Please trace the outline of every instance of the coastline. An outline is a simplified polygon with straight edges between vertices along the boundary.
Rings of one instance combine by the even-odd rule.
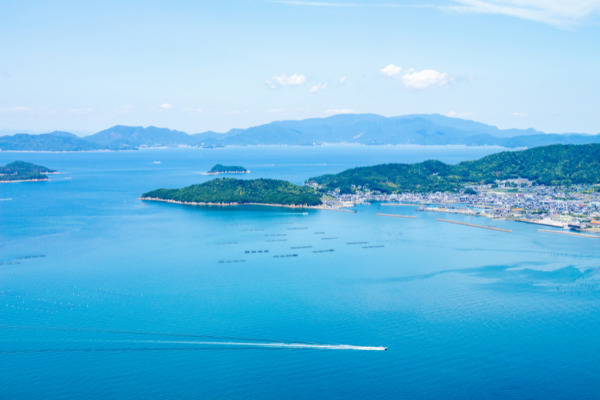
[[[9,183],[28,182],[40,182],[49,181],[49,178],[44,178],[46,179],[35,179],[17,180],[0,180],[0,183]]]
[[[129,149],[114,149],[78,150],[10,150],[0,149],[0,152],[11,153],[87,153],[110,152],[127,152],[157,150],[216,150],[228,148],[252,148],[295,147],[300,148],[323,147],[401,147],[422,148],[431,147],[454,148],[496,148],[500,151],[504,149],[509,151],[526,149],[528,147],[516,147],[512,148],[495,145],[478,145],[456,144],[442,144],[438,145],[414,144],[409,143],[399,144],[369,144],[341,142],[337,143],[308,144],[304,145],[296,144],[261,144],[239,145],[228,145],[220,147],[184,146],[157,146],[141,147]]]
[[[149,201],[162,202],[185,205],[198,206],[212,206],[223,207],[238,206],[253,205],[257,206],[278,207],[283,208],[306,209],[313,209],[330,210],[334,210],[321,205],[317,206],[286,204],[255,203],[238,203],[234,202],[228,203],[195,202],[188,202],[156,198],[140,197],[139,200],[144,201]]]
[[[208,172],[202,174],[204,175],[212,175],[231,174],[248,174],[251,172],[248,170],[244,171],[231,171],[213,172]]]

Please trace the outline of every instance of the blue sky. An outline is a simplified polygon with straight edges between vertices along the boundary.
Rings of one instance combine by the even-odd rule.
[[[435,113],[477,120],[502,127],[534,128],[550,132],[600,132],[600,0],[534,0],[364,1],[360,0],[286,1],[265,0],[227,1],[16,1],[0,0],[0,132],[68,130],[80,134],[92,133],[116,124],[164,126],[192,133],[243,128],[276,120],[327,116],[342,112],[375,113],[388,116],[418,113]]]

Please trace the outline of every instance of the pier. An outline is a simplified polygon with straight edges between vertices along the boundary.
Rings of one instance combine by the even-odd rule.
[[[491,230],[504,232],[511,233],[514,231],[510,230],[499,228],[480,225],[465,223],[457,221],[449,220],[448,220],[437,218],[437,221],[445,222],[450,223],[467,226],[481,228]]]
[[[563,234],[577,236],[600,239],[600,236],[588,234],[564,231],[550,230],[542,229],[538,229],[539,232],[552,233],[559,234]]]
[[[416,216],[402,215],[395,214],[377,213],[377,216],[393,217],[397,218],[416,219]]]

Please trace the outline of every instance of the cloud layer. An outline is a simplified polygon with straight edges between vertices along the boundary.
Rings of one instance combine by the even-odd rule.
[[[275,89],[287,86],[295,86],[304,84],[306,81],[306,76],[300,74],[296,74],[288,75],[283,74],[278,76],[274,76],[266,81],[267,85],[272,89]]]
[[[548,24],[561,27],[567,27],[579,24],[580,22],[594,14],[600,14],[600,0],[571,0],[567,1],[563,0],[452,0],[458,5],[448,6],[447,8],[455,11],[492,14],[501,14]]]
[[[406,88],[415,89],[424,89],[434,87],[444,87],[454,82],[453,78],[446,72],[441,72],[431,69],[426,69],[419,71],[415,71],[412,67],[401,74],[403,70],[402,67],[390,64],[380,70],[381,73],[390,77],[400,79],[402,83]]]

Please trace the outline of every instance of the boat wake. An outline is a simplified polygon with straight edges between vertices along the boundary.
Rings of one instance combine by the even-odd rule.
[[[121,343],[127,343],[131,344],[135,343],[144,344],[171,344],[186,345],[209,346],[241,346],[257,348],[271,348],[294,349],[332,350],[346,350],[369,351],[384,351],[388,348],[380,346],[361,346],[342,344],[319,344],[297,343],[273,342],[248,342],[226,341],[186,341],[180,340],[176,341],[162,340],[137,340],[135,341],[118,341]]]
[[[363,346],[344,344],[327,344],[311,342],[289,342],[279,339],[254,338],[242,337],[208,335],[166,332],[153,332],[121,330],[80,328],[19,326],[0,325],[0,329],[15,330],[60,331],[64,332],[106,334],[133,336],[143,335],[148,336],[161,336],[165,339],[149,339],[143,338],[135,339],[123,337],[110,340],[95,339],[87,340],[81,338],[67,339],[62,337],[61,342],[95,344],[99,345],[88,348],[75,348],[69,349],[61,348],[57,349],[23,350],[0,350],[0,353],[25,352],[72,352],[95,351],[165,351],[200,350],[282,349],[299,350],[338,350],[371,351],[385,351],[388,347],[378,346]],[[129,345],[129,347],[111,348],[102,347],[109,344]],[[178,337],[182,339],[174,339]]]

